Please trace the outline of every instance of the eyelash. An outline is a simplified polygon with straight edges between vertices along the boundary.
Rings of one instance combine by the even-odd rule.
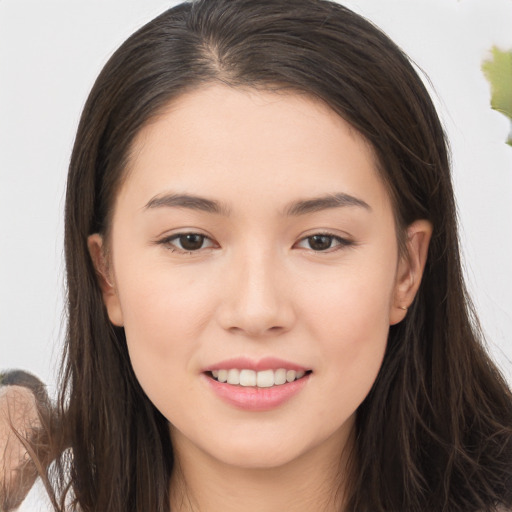
[[[215,243],[207,236],[200,233],[192,232],[188,232],[184,233],[178,233],[160,240],[156,243],[166,246],[172,252],[190,255],[204,249],[208,249],[215,247]],[[309,240],[310,245],[313,238],[327,238],[329,243],[329,247],[320,250],[316,250],[311,247],[304,247],[305,249],[310,250],[315,253],[330,253],[354,245],[354,242],[348,239],[326,232],[321,232],[312,234],[306,237],[301,238],[294,246],[300,246],[300,244]],[[186,237],[200,237],[201,246],[196,249],[187,249],[183,247],[183,239]],[[209,241],[210,246],[204,247],[202,246],[205,241]],[[175,241],[179,241],[181,247],[177,247],[174,245]],[[333,242],[336,242],[336,245],[332,246]]]
[[[315,238],[325,238],[330,239],[330,246],[323,250],[315,250],[310,247],[309,249],[316,253],[330,253],[354,245],[354,242],[348,239],[335,235],[331,233],[319,232],[321,233],[315,233],[306,237],[302,238],[296,245],[308,240],[311,245],[311,240]],[[335,246],[331,246],[333,242],[337,242]]]
[[[192,254],[202,249],[208,249],[215,246],[212,240],[207,236],[200,233],[192,232],[188,232],[184,233],[178,233],[174,235],[164,238],[157,243],[163,245],[173,252],[176,252],[184,254]],[[207,247],[200,247],[196,249],[188,249],[184,248],[180,239],[184,239],[186,237],[197,237],[201,238],[201,245],[203,245],[204,241],[208,240],[211,245]],[[177,247],[173,244],[176,240],[180,241],[180,245],[183,247]]]

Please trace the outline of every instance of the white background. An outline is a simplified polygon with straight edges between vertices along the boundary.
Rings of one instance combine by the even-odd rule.
[[[64,192],[66,170],[81,109],[96,76],[114,49],[139,26],[176,2],[160,0],[90,0],[84,1],[0,0],[0,369],[23,368],[40,376],[55,391],[56,371],[63,331],[63,277],[62,244]],[[479,69],[493,44],[512,49],[512,0],[354,0],[345,4],[368,17],[388,33],[430,77],[435,89],[434,95],[452,145],[455,183],[461,221],[466,273],[493,355],[512,383],[512,149],[504,144],[510,126],[506,118],[490,109],[490,88]]]

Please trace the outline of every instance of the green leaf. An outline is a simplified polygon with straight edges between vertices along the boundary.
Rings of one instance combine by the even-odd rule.
[[[492,57],[482,63],[482,69],[486,77],[489,81],[491,85],[491,104],[492,108],[504,114],[512,121],[512,50],[506,51],[501,50],[496,47],[492,47]],[[512,135],[507,142],[512,145]]]

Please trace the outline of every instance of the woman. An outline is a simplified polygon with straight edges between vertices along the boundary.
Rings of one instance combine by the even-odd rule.
[[[375,27],[337,4],[310,0],[213,0],[180,5],[156,18],[124,43],[101,72],[84,109],[70,165],[66,203],[66,250],[69,320],[62,391],[56,418],[47,421],[52,451],[61,452],[46,483],[55,487],[54,508],[86,510],[278,510],[491,510],[512,506],[512,398],[507,386],[481,347],[461,275],[452,189],[444,134],[427,92],[403,53]]]

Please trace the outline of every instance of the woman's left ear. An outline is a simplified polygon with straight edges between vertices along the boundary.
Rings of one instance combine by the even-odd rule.
[[[403,320],[407,314],[408,308],[412,302],[419,288],[423,274],[427,258],[429,245],[433,230],[432,225],[428,220],[417,220],[407,227],[406,242],[406,253],[401,257],[398,265],[396,277],[394,298],[390,308],[390,325],[396,324]]]

